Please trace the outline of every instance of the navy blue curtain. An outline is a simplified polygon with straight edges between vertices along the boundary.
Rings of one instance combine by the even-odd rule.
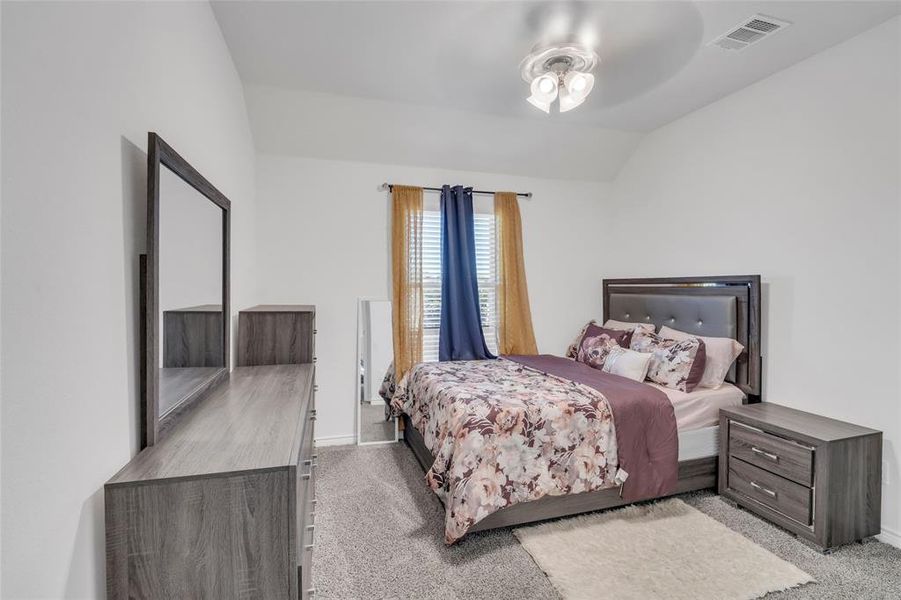
[[[444,185],[441,194],[441,217],[442,227],[441,258],[442,262],[441,315],[439,338],[439,357],[440,361],[490,359],[495,358],[488,350],[482,329],[479,301],[475,249],[472,188]]]

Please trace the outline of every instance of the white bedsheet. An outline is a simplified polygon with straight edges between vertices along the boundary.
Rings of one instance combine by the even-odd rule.
[[[644,382],[665,393],[673,405],[678,431],[680,432],[718,425],[719,421],[719,409],[727,407],[741,405],[745,395],[740,389],[730,383],[724,383],[719,389],[697,388],[690,394],[648,382]]]

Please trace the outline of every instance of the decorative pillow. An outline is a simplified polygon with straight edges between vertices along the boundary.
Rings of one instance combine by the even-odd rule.
[[[653,355],[649,353],[641,353],[617,346],[611,349],[607,357],[602,370],[605,372],[621,376],[636,381],[641,382],[645,380],[649,367],[651,359]]]
[[[590,323],[586,328],[577,352],[576,360],[598,369],[602,368],[611,349],[619,347],[628,332],[605,329]]]
[[[706,355],[705,369],[698,385],[705,388],[718,389],[723,383],[732,364],[743,351],[744,346],[735,340],[730,338],[697,336],[664,326],[660,332],[661,336],[679,341],[690,338],[696,338],[704,342]]]
[[[596,320],[592,319],[582,327],[579,333],[573,341],[568,347],[565,356],[569,358],[575,359],[578,353],[579,347],[583,338],[584,338],[586,331],[591,325],[597,326]]]
[[[703,374],[706,358],[704,342],[694,337],[679,341],[641,330],[635,330],[631,343],[631,350],[652,354],[647,377],[654,382],[670,388],[685,392],[692,392],[700,381]]]
[[[608,329],[628,331],[628,335],[621,345],[626,349],[630,348],[632,334],[637,328],[654,334],[656,328],[653,323],[645,323],[625,322],[609,319],[604,323],[604,327]]]
[[[652,333],[656,332],[656,326],[652,323],[626,322],[609,319],[602,325],[608,329],[632,331],[639,328]]]

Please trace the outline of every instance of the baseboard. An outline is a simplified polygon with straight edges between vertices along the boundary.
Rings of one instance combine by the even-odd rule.
[[[901,548],[901,533],[888,529],[883,527],[880,534],[876,538],[885,543],[896,547]]]
[[[341,435],[337,436],[327,436],[314,438],[316,445],[320,447],[330,446],[351,445],[356,444],[356,436],[352,435]]]

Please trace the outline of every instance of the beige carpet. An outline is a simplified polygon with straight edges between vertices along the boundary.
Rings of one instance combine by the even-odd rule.
[[[514,533],[565,600],[613,598],[620,599],[707,599],[726,600],[751,599],[813,581],[809,575],[678,499],[669,500],[515,529]]]

